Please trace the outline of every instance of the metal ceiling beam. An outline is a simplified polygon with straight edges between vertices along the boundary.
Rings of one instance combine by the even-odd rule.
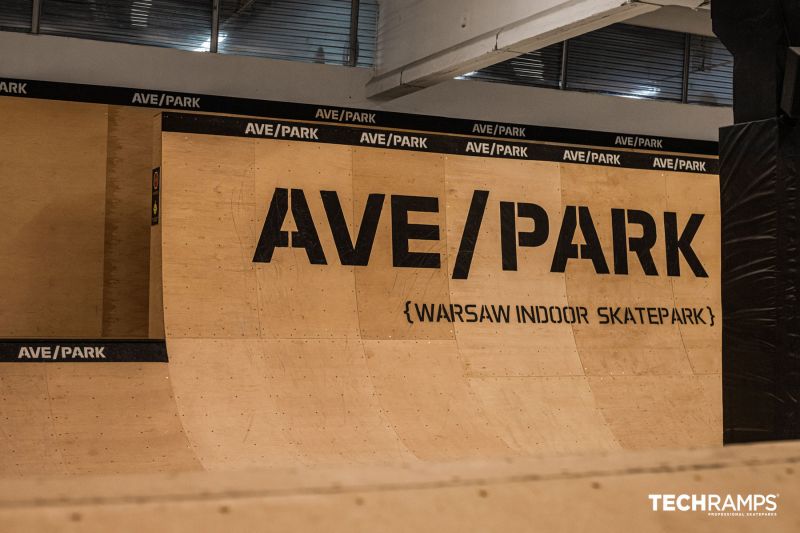
[[[384,100],[392,99],[517,56],[647,12],[658,10],[661,6],[632,0],[510,0],[502,2],[485,2],[481,0],[452,0],[448,2],[420,2],[416,0],[395,0],[382,9],[378,46],[379,52],[376,76],[367,84],[367,96]]]
[[[351,0],[351,12],[349,36],[349,66],[354,67],[357,65],[359,48],[358,33],[359,20],[360,0]]]
[[[690,66],[691,64],[691,35],[687,32],[684,36],[684,54],[683,65],[682,88],[682,103],[688,103],[689,91]]]
[[[31,33],[38,34],[40,30],[40,26],[41,6],[43,0],[33,0],[32,5],[31,28]]]
[[[211,35],[209,51],[212,53],[218,53],[220,17],[220,0],[212,0],[212,20]]]

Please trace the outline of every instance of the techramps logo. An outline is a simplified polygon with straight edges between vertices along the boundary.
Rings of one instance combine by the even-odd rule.
[[[648,494],[653,512],[704,513],[712,517],[777,517],[779,494],[712,494]]]

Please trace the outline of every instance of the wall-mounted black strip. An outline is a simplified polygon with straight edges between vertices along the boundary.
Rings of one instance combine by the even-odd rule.
[[[0,362],[27,363],[70,363],[125,362],[168,362],[167,348],[165,340],[121,340],[99,339],[86,340],[74,339],[0,339]]]
[[[147,107],[181,111],[197,111],[303,121],[316,121],[357,126],[372,126],[447,134],[451,134],[614,148],[621,148],[706,155],[718,155],[718,143],[710,141],[618,133],[481,121],[392,112],[356,109],[240,98],[128,88],[4,78],[0,78],[0,95],[114,105]]]
[[[567,147],[529,142],[499,141],[476,137],[458,137],[445,135],[404,133],[391,130],[354,128],[350,126],[293,122],[270,121],[233,117],[178,113],[163,113],[162,131],[312,142],[471,156],[546,161],[665,171],[690,172],[708,174],[718,174],[718,159],[712,158],[690,157],[626,151]]]

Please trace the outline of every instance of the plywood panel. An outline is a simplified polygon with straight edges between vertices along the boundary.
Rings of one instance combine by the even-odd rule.
[[[721,245],[719,239],[721,232],[721,219],[719,211],[714,207],[719,205],[719,179],[713,176],[699,181],[695,175],[683,173],[670,173],[665,176],[667,205],[669,210],[678,213],[679,224],[684,223],[692,213],[704,213],[705,217],[695,239],[698,248],[706,251],[703,263],[709,275],[708,279],[691,276],[684,276],[672,280],[672,288],[676,307],[709,307],[715,321],[715,327],[701,328],[686,326],[679,326],[683,343],[694,372],[698,374],[708,374],[721,375],[722,314],[721,295]],[[682,268],[687,269],[684,262]],[[692,190],[692,194],[685,193]]]
[[[611,377],[590,377],[590,385],[597,404],[601,408],[609,428],[624,449],[676,448],[702,446],[719,446],[721,442],[721,403],[714,400],[712,391],[720,385],[715,376],[693,376],[689,377],[675,376],[615,376]],[[640,431],[643,425],[653,431]]]
[[[576,325],[574,329],[577,346],[589,374],[606,375],[691,373],[691,368],[681,341],[680,329],[670,324],[659,325],[639,324],[639,314],[635,307],[673,306],[672,282],[666,275],[663,222],[660,218],[666,207],[664,174],[660,172],[564,164],[562,168],[562,201],[565,206],[588,206],[610,274],[598,275],[591,261],[586,259],[572,259],[568,262],[566,274],[570,301],[574,304],[580,303],[595,310],[599,307],[631,307],[638,324],[601,324],[597,318],[590,325]],[[634,253],[628,253],[628,275],[614,275],[614,257],[611,221],[611,209],[620,207],[645,211],[653,217],[657,231],[657,241],[652,250],[653,260],[659,275],[646,276]],[[640,236],[641,229],[628,223],[630,236]],[[576,232],[576,243],[584,238],[579,228]]]
[[[341,265],[319,191],[336,191],[346,221],[349,234],[353,236],[355,223],[352,181],[353,155],[351,146],[320,145],[286,142],[259,142],[256,147],[256,211],[259,222],[256,228],[256,240],[260,235],[261,221],[266,216],[275,188],[293,189],[302,188],[324,252],[325,265],[311,264],[304,248],[277,248],[272,263],[259,263],[254,270],[259,289],[259,315],[271,318],[262,322],[262,337],[267,338],[359,338],[354,267]],[[295,231],[297,227],[291,207],[286,215],[285,228]],[[357,216],[360,222],[361,211]]]
[[[516,376],[520,377],[582,375],[583,369],[573,338],[573,331],[569,324],[545,324],[516,320],[515,307],[568,306],[564,274],[549,272],[556,241],[552,238],[540,246],[531,248],[515,246],[517,257],[517,270],[503,270],[500,202],[536,204],[546,210],[555,225],[561,211],[561,188],[558,164],[468,157],[448,156],[446,161],[448,242],[448,272],[453,272],[470,205],[475,191],[489,191],[489,196],[467,279],[450,279],[451,301],[462,304],[490,304],[510,306],[511,322],[455,323],[454,327],[469,376]],[[534,222],[529,218],[518,218],[514,216],[515,233],[534,231]]]
[[[103,336],[119,338],[147,338],[149,318],[149,273],[151,178],[153,147],[151,132],[154,112],[150,110],[113,106],[109,107],[108,130],[103,295]]]
[[[407,459],[411,457],[398,442],[380,407],[379,400],[369,375],[361,344],[346,339],[332,340],[199,340],[179,339],[170,344],[174,356],[171,366],[172,379],[187,434],[204,466],[210,469],[251,467],[261,465],[369,463],[376,464]]]
[[[577,453],[589,450],[612,450],[620,448],[620,443],[608,426],[604,413],[598,406],[587,378],[575,376],[543,377],[533,379],[529,376],[507,376],[503,377],[477,377],[469,380],[470,386],[481,400],[484,410],[493,421],[496,432],[517,455],[531,455]]]
[[[362,213],[369,194],[386,194],[384,211],[379,224],[369,267],[356,270],[356,286],[359,309],[359,325],[363,339],[420,339],[441,340],[454,338],[453,328],[446,323],[432,324],[420,324],[411,329],[403,313],[405,302],[410,300],[449,303],[447,272],[441,268],[425,268],[393,267],[394,259],[392,237],[391,196],[408,196],[436,198],[432,207],[436,212],[411,212],[408,219],[410,223],[438,227],[439,236],[437,240],[410,240],[408,248],[413,253],[437,254],[440,265],[446,265],[445,200],[444,155],[406,152],[369,148],[355,148],[353,164],[353,192],[355,199],[355,213]]]
[[[371,464],[389,461],[488,457],[717,443],[721,425],[715,394],[720,378],[711,366],[696,374],[692,361],[714,361],[714,344],[697,335],[691,360],[680,328],[674,325],[602,325],[597,311],[600,306],[675,306],[677,293],[715,304],[719,277],[702,282],[666,277],[663,213],[679,202],[681,182],[662,172],[430,154],[372,148],[168,133],[164,135],[164,257],[165,317],[172,358],[173,383],[189,440],[205,468],[286,464]],[[589,206],[604,258],[614,268],[611,208],[637,209],[651,213],[659,236],[652,253],[659,275],[648,277],[631,252],[627,275],[597,274],[589,260],[571,259],[564,273],[553,267],[559,236],[570,206]],[[369,261],[354,266],[341,259],[322,191],[335,192],[349,239],[359,235],[369,195],[384,195]],[[407,197],[415,197],[407,223],[428,225],[428,239],[410,239],[409,251],[435,254],[441,264],[402,264],[402,217],[395,211]],[[476,190],[488,192],[468,275],[453,275]],[[286,212],[274,230],[284,232],[270,258],[252,262],[269,212],[279,204]],[[711,221],[693,244],[709,264],[719,260]],[[571,311],[578,320],[520,320],[519,308]],[[463,320],[467,304],[507,310],[507,319]],[[517,269],[511,268],[501,237],[510,224]],[[312,259],[294,233],[303,232],[320,245]],[[427,318],[410,316],[422,305],[436,309]],[[712,203],[694,203],[689,209],[717,212]],[[540,230],[538,243],[523,235]],[[579,229],[574,236],[575,244],[586,242]]]
[[[150,168],[152,155],[152,112],[95,105],[2,98],[0,106],[5,125],[0,135],[0,194],[8,200],[2,214],[5,230],[0,240],[3,270],[0,280],[0,336],[55,337],[147,337]],[[3,364],[0,373],[0,418],[3,428],[0,441],[0,476],[47,474],[112,473],[193,469],[198,466],[179,420],[166,365],[156,364]]]
[[[667,184],[675,179],[673,174],[653,171],[639,171],[564,164],[562,168],[562,196],[564,206],[589,206],[602,250],[610,272],[599,278],[592,261],[586,259],[570,260],[567,269],[568,292],[571,303],[583,302],[591,308],[621,308],[619,316],[625,321],[625,308],[629,308],[633,322],[602,324],[599,319],[590,325],[575,325],[575,340],[585,366],[598,405],[619,442],[626,448],[675,447],[692,435],[692,443],[721,444],[720,402],[706,403],[706,391],[695,372],[685,341],[688,337],[718,339],[720,325],[681,324],[671,320],[671,309],[688,305],[689,298],[677,299],[676,294],[693,295],[693,307],[716,305],[718,293],[710,287],[719,287],[719,248],[712,243],[715,234],[718,239],[717,195],[712,193],[715,181],[714,177],[693,178],[707,184],[697,191],[689,187],[689,180],[680,181],[681,191]],[[628,275],[618,275],[615,271],[611,210],[620,207],[644,211],[652,216],[657,237],[651,252],[657,275],[647,275],[635,254],[628,252]],[[684,265],[681,277],[669,276],[667,270],[665,212],[674,209],[676,195],[691,196],[677,222],[681,231],[692,212],[712,213],[709,222],[702,224],[692,246],[703,264],[709,266],[709,278],[699,278]],[[719,346],[710,341],[693,350],[700,360],[719,360]],[[650,307],[670,309],[670,317],[661,324],[652,324],[646,311],[637,310]],[[627,238],[640,237],[644,233],[640,225],[627,223]],[[653,430],[640,432],[632,427],[632,419],[640,420]],[[586,236],[577,231],[578,242],[585,242]]]
[[[102,334],[103,274],[107,125],[107,106],[100,105],[1,98],[0,105],[3,127],[0,131],[0,198],[4,198],[3,211],[4,230],[0,235],[0,262],[4,266],[0,282],[0,336],[59,337],[98,337]]]
[[[164,308],[171,318],[166,324],[166,334],[171,337],[256,337],[260,330],[257,283],[252,262],[252,244],[256,238],[255,185],[254,180],[254,141],[234,138],[221,139],[205,136],[185,137],[165,134],[162,174],[162,227],[173,228],[171,232],[163,230],[163,278],[168,281],[163,288]]]
[[[4,429],[0,441],[0,474],[6,477],[27,476],[39,474],[115,473],[187,470],[198,467],[178,418],[165,365],[131,364],[39,364],[3,364],[0,376],[0,396]]]
[[[401,441],[421,460],[444,460],[451,457],[474,457],[507,456],[513,453],[494,429],[495,422],[483,409],[479,398],[462,377],[463,363],[455,341],[433,341],[371,340],[365,341],[365,351],[372,378],[381,407]]]

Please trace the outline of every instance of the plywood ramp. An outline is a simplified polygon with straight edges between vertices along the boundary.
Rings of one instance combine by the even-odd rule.
[[[0,278],[0,326],[3,337],[41,337],[54,336],[99,337],[102,328],[103,270],[106,175],[106,146],[108,141],[107,106],[0,98],[0,115],[4,121],[0,133],[0,196],[3,200],[3,230],[0,234],[0,262],[3,274]]]
[[[55,338],[147,338],[148,313],[149,185],[153,146],[153,110],[68,102],[0,98],[0,115],[4,120],[0,138],[0,197],[5,200],[0,218],[5,229],[0,235],[0,261],[3,269],[0,278],[0,337]]]
[[[162,150],[162,249],[164,320],[170,355],[170,377],[181,420],[195,457],[205,469],[310,465],[358,465],[675,447],[721,445],[719,217],[717,176],[545,162],[506,160],[325,144],[164,132]],[[291,207],[302,189],[326,263],[313,265],[304,247],[277,247],[269,263],[252,261],[276,189],[288,189]],[[634,253],[628,253],[629,275],[614,275],[611,209],[638,209],[652,214],[659,237],[652,253],[658,276],[646,276]],[[368,266],[342,265],[320,191],[336,191],[352,241],[356,240],[370,195],[385,194]],[[562,221],[577,206],[588,206],[611,274],[599,274],[589,259],[569,259],[565,273],[550,272]],[[393,242],[393,204],[399,196],[429,197],[434,207],[411,210],[407,223],[428,226],[408,244],[411,252],[433,254],[440,259],[440,268],[393,267],[398,242]],[[598,307],[705,307],[717,317],[715,324],[600,324]],[[681,258],[681,276],[667,276],[664,211],[675,212],[680,230],[693,212],[706,215],[692,243],[709,277],[696,278]],[[515,203],[537,204],[549,217],[549,236],[542,244],[516,248],[517,270],[503,270],[501,217],[516,214],[514,235],[538,229]],[[452,279],[475,190],[489,192],[467,279]],[[585,309],[590,321],[522,322],[514,316],[517,306]],[[471,305],[490,314],[507,305],[511,320],[460,321],[448,314]],[[290,206],[282,226],[288,245],[299,226]],[[411,320],[417,305],[432,305],[439,320]],[[586,243],[581,221],[574,244]],[[628,226],[631,238],[642,236],[636,225]]]
[[[2,405],[2,437],[0,441],[0,474],[3,478],[47,474],[123,473],[195,469],[199,467],[184,436],[172,396],[167,370],[164,365],[126,363],[122,364],[90,364],[70,363],[12,364],[0,365],[0,401]]]
[[[796,532],[800,526],[800,511],[795,503],[800,495],[797,464],[800,459],[800,445],[787,443],[684,451],[620,452],[574,457],[435,463],[380,467],[293,469],[90,477],[79,479],[31,479],[0,484],[0,523],[6,530],[40,532],[168,531],[173,532],[236,531],[391,531],[461,532],[466,531],[635,532]],[[770,497],[776,507],[766,516],[711,516],[700,508],[686,511],[653,511],[650,495],[717,496]]]
[[[706,308],[720,317],[718,184],[716,176],[452,155],[345,145],[162,132],[152,110],[79,103],[2,98],[0,108],[7,125],[0,133],[4,233],[0,237],[0,337],[168,337],[170,364],[3,364],[0,370],[0,476],[221,469],[297,465],[374,465],[721,444],[720,324],[601,325],[596,311],[603,307]],[[646,276],[634,253],[628,253],[628,275],[603,274],[578,251],[564,272],[552,269],[560,230],[579,206],[590,209],[603,256],[615,268],[611,209],[636,209],[652,214],[658,238],[652,253],[658,276]],[[674,213],[680,229],[694,212],[705,217],[692,243],[709,275],[697,278],[680,258],[681,276],[666,276],[664,211]],[[252,261],[273,199],[279,190],[286,191],[285,244],[301,245],[291,234],[311,226],[320,246],[311,253],[302,247],[278,246],[267,263]],[[150,171],[162,166],[161,224],[149,228]],[[525,319],[521,313],[586,312],[588,321]],[[354,241],[366,226],[360,249],[370,260],[354,267],[342,239]],[[569,243],[579,249],[586,243],[583,217]],[[329,221],[339,216],[347,235],[335,237]],[[516,268],[507,266],[509,235]],[[326,207],[321,190],[338,195]],[[381,207],[371,226],[363,217]],[[627,225],[632,239],[640,236],[636,224]]]
[[[149,296],[150,199],[150,183],[153,155],[153,110],[109,106],[108,119],[107,173],[106,180],[105,263],[103,282],[103,337],[130,338],[148,338]]]
[[[70,338],[147,337],[148,303],[150,168],[152,157],[153,111],[95,104],[0,98],[0,196],[3,200],[0,239],[0,338]],[[0,477],[11,477],[38,474],[71,474],[91,472],[137,472],[199,468],[183,432],[174,401],[166,365],[140,364],[2,363],[0,373]]]

